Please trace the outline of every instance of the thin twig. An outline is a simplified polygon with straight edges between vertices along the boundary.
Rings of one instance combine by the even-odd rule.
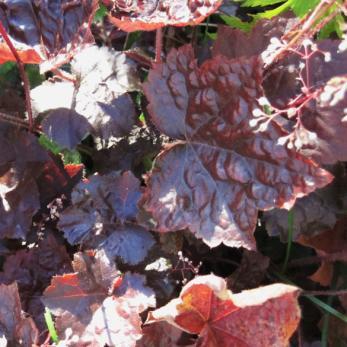
[[[0,22],[0,33],[16,60],[21,78],[23,83],[23,87],[25,95],[25,99],[26,109],[28,114],[29,124],[29,131],[33,131],[33,119],[31,103],[30,92],[30,83],[27,75],[25,71],[23,62],[19,56],[17,51],[7,34],[7,33],[1,21]]]
[[[322,0],[316,7],[312,12],[302,23],[301,29],[297,30],[297,34],[286,44],[280,49],[278,51],[273,57],[271,63],[268,63],[267,66],[268,67],[277,60],[282,57],[282,55],[290,49],[295,47],[301,43],[305,37],[309,36],[313,36],[319,29],[316,24],[319,19],[326,14],[326,10],[327,11],[335,4],[335,0]],[[288,36],[289,33],[285,35]]]
[[[156,63],[160,63],[161,61],[161,59],[163,39],[162,29],[160,28],[156,30],[155,47],[155,61]]]

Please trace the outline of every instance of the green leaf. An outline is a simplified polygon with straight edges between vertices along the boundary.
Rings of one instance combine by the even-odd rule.
[[[43,75],[40,74],[39,65],[30,64],[26,64],[28,65],[25,65],[25,70],[28,76],[30,84],[31,89],[36,87],[42,83],[45,79]]]
[[[93,20],[95,22],[101,22],[103,19],[107,14],[107,9],[102,3],[101,5],[100,3],[99,8],[96,12]]]
[[[212,33],[208,32],[207,35],[208,38],[214,41],[217,39],[217,33]]]
[[[48,138],[46,135],[42,134],[41,134],[38,140],[40,145],[47,150],[51,152],[56,155],[60,153],[62,150],[62,148],[56,143]]]
[[[82,162],[81,154],[76,150],[68,150],[64,149],[62,152],[63,158],[62,157],[64,165],[69,164],[81,164]]]
[[[244,7],[255,7],[262,6],[260,7],[268,6],[280,3],[283,3],[283,0],[244,0],[241,6]]]
[[[233,16],[221,15],[221,19],[229,26],[240,29],[243,31],[247,32],[251,31],[252,28],[254,24],[254,20],[253,22],[244,22],[237,17]]]
[[[253,17],[257,19],[270,19],[290,9],[291,7],[292,2],[297,0],[288,0],[288,1],[279,6],[274,9],[268,10],[264,12],[254,15]]]
[[[300,0],[295,0],[291,1],[291,8],[295,14],[295,15],[299,17],[303,17],[315,7],[317,6],[320,1],[321,0],[304,0],[306,1]]]

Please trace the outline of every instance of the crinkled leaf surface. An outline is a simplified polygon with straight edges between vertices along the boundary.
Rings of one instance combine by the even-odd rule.
[[[254,347],[287,346],[290,338],[295,331],[300,320],[300,311],[297,300],[298,288],[282,284],[275,284],[243,292],[239,294],[233,294],[226,289],[226,283],[222,278],[212,275],[197,277],[184,286],[178,299],[174,299],[165,306],[150,313],[148,319],[148,323],[164,320],[190,333],[199,335],[198,346],[215,347],[219,346],[232,347]]]
[[[48,112],[47,118],[43,121],[43,129],[46,135],[63,147],[71,149],[85,137],[88,132],[105,141],[112,137],[120,137],[128,134],[136,121],[136,114],[133,102],[127,92],[137,90],[139,86],[135,68],[123,53],[114,51],[105,47],[91,46],[76,54],[72,62],[72,73],[77,77],[77,83],[69,82],[57,82],[47,81],[31,91],[31,96],[36,114]],[[62,132],[63,123],[66,130]],[[53,99],[52,95],[57,95]]]
[[[121,29],[129,32],[141,30],[152,30],[160,28],[167,25],[184,26],[197,24],[201,22],[208,16],[217,10],[222,3],[222,0],[194,0],[190,1],[184,0],[178,0],[174,1],[166,0],[146,0],[125,2],[121,0],[114,0],[110,18],[113,23]]]
[[[188,45],[177,50],[173,50],[168,56],[166,63],[158,64],[150,71],[147,82],[144,86],[145,93],[150,103],[148,108],[153,122],[163,133],[179,141],[165,150],[157,157],[154,169],[147,180],[147,188],[142,201],[146,210],[152,214],[157,224],[157,230],[164,232],[188,228],[212,248],[222,243],[230,246],[254,249],[255,243],[252,233],[255,227],[258,209],[267,210],[277,207],[291,208],[297,198],[331,182],[332,176],[313,162],[296,152],[277,144],[278,139],[285,134],[281,127],[270,121],[265,131],[258,131],[250,125],[253,110],[259,107],[257,99],[263,96],[261,67],[257,58],[232,60],[219,56],[207,61],[200,68],[195,61],[192,48]]]
[[[339,77],[334,77],[325,85],[323,89],[314,100],[304,108],[303,113],[300,118],[302,126],[301,131],[297,132],[298,139],[302,145],[302,152],[312,157],[317,161],[323,164],[333,164],[338,161],[347,161],[347,146],[346,142],[347,130],[347,75]]]
[[[7,286],[7,285],[0,284],[0,337],[2,332],[9,343],[5,345],[13,345],[30,346],[35,345],[38,341],[38,331],[35,324],[31,318],[25,318],[22,310],[17,285],[18,284],[14,283]]]
[[[136,217],[138,212],[137,203],[141,194],[140,183],[138,179],[134,177],[132,173],[128,171],[122,174],[115,172],[103,176],[97,175],[92,176],[88,182],[81,182],[75,188],[72,194],[72,206],[62,212],[58,225],[59,228],[64,231],[65,236],[71,244],[84,243],[94,247],[98,247],[105,250],[111,258],[120,257],[123,262],[134,265],[139,263],[146,257],[148,250],[154,245],[154,240],[151,234],[142,227],[136,224]]]
[[[97,5],[97,1],[93,0],[84,0],[72,1],[68,0],[48,1],[43,1],[25,0],[21,1],[11,0],[3,0],[0,12],[0,19],[18,51],[20,56],[25,63],[38,63],[45,58],[50,58],[62,52],[63,49],[68,49],[88,38],[90,42],[89,25]],[[0,63],[10,60],[15,60],[13,56],[6,45],[2,43],[0,46]]]

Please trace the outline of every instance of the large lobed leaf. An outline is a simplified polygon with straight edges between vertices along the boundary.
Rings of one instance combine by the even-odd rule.
[[[207,347],[250,347],[287,346],[291,336],[295,331],[300,320],[300,311],[297,300],[298,288],[282,284],[275,284],[234,294],[227,290],[225,281],[221,278],[214,275],[198,276],[184,286],[178,299],[174,299],[165,306],[149,313],[147,322],[150,323],[164,320],[189,333],[199,335],[197,345]]]
[[[167,25],[184,26],[197,24],[201,22],[208,16],[217,10],[222,3],[222,0],[204,0],[200,1],[194,0],[193,1],[181,0],[172,1],[168,0],[132,0],[124,2],[123,0],[114,0],[110,18],[111,21],[122,30],[129,32],[141,30],[153,30]]]
[[[3,0],[0,12],[0,19],[18,51],[20,56],[25,63],[39,63],[46,58],[51,58],[77,45],[86,40],[90,40],[89,26],[92,18],[97,6],[97,1],[93,0],[84,0],[72,1],[68,0],[48,1],[42,1],[26,0],[22,1],[10,0]],[[1,43],[0,48],[0,63],[10,60],[15,60],[5,43]]]
[[[157,230],[163,232],[188,228],[212,247],[223,243],[229,246],[255,249],[255,242],[252,234],[256,224],[258,210],[267,210],[277,207],[291,208],[297,198],[305,195],[331,181],[332,176],[309,159],[294,151],[278,144],[278,139],[286,134],[277,123],[269,121],[267,128],[263,131],[259,131],[250,124],[253,119],[252,111],[260,107],[257,100],[263,96],[261,67],[258,58],[228,60],[226,57],[217,56],[198,67],[191,46],[184,46],[178,50],[174,50],[168,55],[167,62],[158,64],[150,72],[144,90],[150,104],[148,108],[152,121],[162,132],[178,141],[159,155],[152,173],[147,179],[147,188],[142,201],[145,209],[152,214],[157,224]]]

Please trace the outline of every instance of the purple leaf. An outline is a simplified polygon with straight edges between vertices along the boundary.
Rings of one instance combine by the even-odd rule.
[[[315,163],[296,152],[276,143],[280,137],[286,134],[279,125],[270,121],[265,131],[258,131],[250,123],[253,118],[252,111],[261,107],[256,100],[263,96],[262,83],[262,73],[258,58],[232,60],[219,56],[205,62],[201,67],[197,67],[191,46],[185,46],[177,50],[172,50],[165,63],[156,64],[149,74],[144,90],[149,102],[149,110],[152,122],[165,134],[181,141],[170,146],[157,157],[155,167],[147,180],[147,189],[141,202],[157,223],[157,230],[163,232],[188,228],[212,248],[222,243],[235,247],[256,248],[253,234],[256,224],[258,210],[267,210],[277,207],[291,208],[297,197],[303,196],[318,188],[324,186],[331,181],[332,177],[328,172],[318,167]]]

